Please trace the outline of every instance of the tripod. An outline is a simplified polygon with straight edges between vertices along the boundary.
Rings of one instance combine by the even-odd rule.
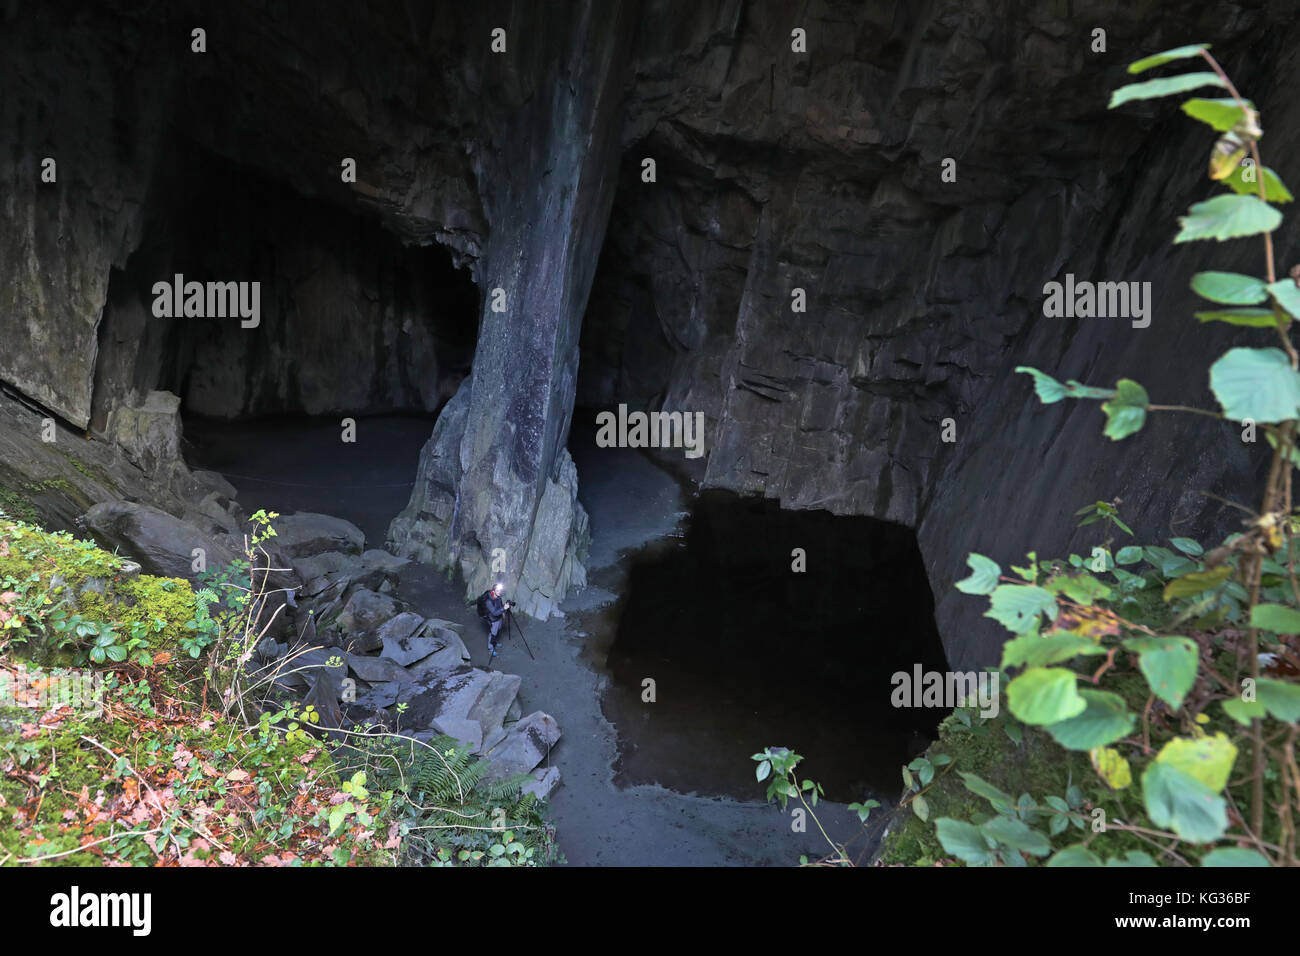
[[[531,659],[535,661],[535,657],[524,636],[522,628],[513,617],[512,609],[507,609],[504,613],[506,620],[506,628],[507,634],[512,629],[516,632],[523,643]]]

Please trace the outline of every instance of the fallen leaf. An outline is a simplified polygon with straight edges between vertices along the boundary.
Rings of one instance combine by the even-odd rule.
[[[191,762],[194,757],[193,753],[182,745],[176,748],[172,758],[172,761],[177,770],[184,769]]]
[[[226,779],[235,782],[240,782],[248,780],[250,775],[245,771],[241,769],[236,769],[231,771],[226,775]]]

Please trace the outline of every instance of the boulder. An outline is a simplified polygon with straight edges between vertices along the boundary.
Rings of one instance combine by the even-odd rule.
[[[111,428],[113,437],[128,459],[147,473],[155,473],[160,465],[180,459],[181,426],[180,397],[167,391],[150,391],[139,404],[123,403],[116,408],[111,416]]]
[[[306,680],[310,686],[322,686],[337,704],[342,695],[342,682],[346,674],[343,655],[335,648],[313,648],[302,652],[291,654],[284,659],[286,678],[290,671]],[[332,665],[330,661],[338,661]]]
[[[436,718],[432,724],[432,729],[455,739],[460,743],[462,747],[472,753],[477,751],[482,744],[483,732],[478,720],[448,716]]]
[[[442,648],[408,667],[413,675],[421,675],[435,671],[450,671],[472,661],[470,655],[459,635],[449,631],[440,631],[441,636],[437,640],[443,642]]]
[[[533,781],[524,783],[521,789],[523,793],[530,793],[539,799],[546,799],[558,786],[560,782],[560,773],[557,767],[552,766],[545,768],[539,768],[533,772]]]
[[[344,722],[343,715],[338,696],[333,692],[331,679],[321,669],[314,677],[312,685],[303,701],[304,707],[313,706],[319,715],[319,719],[314,725],[310,724],[305,725],[327,731],[333,731],[342,727]],[[331,737],[338,737],[342,735],[331,733]]]
[[[392,597],[363,588],[353,592],[338,615],[335,625],[344,636],[344,644],[349,650],[361,652],[381,649],[384,639],[379,633],[385,624],[402,613],[405,606]],[[412,615],[418,623],[418,616]],[[396,630],[400,632],[401,625]]]
[[[369,713],[388,708],[397,703],[403,691],[407,689],[410,681],[391,681],[376,684],[357,697],[354,706],[362,709]]]
[[[451,717],[466,718],[482,693],[491,682],[491,672],[469,667],[463,667],[450,672],[435,672],[418,677],[412,686],[405,691],[408,708],[404,716],[404,724],[417,727],[430,727],[434,719]]]
[[[425,620],[419,615],[412,612],[403,612],[384,622],[375,632],[375,639],[379,641],[383,655],[401,666],[406,666],[439,649],[442,645],[431,638],[417,637],[417,632],[422,626]]]
[[[449,670],[460,666],[471,658],[458,634],[442,625],[448,623],[435,619],[421,620],[419,626],[406,636],[399,636],[399,627],[383,634],[383,655],[391,658],[404,666],[411,667],[413,672],[422,674],[432,670]]]
[[[482,728],[484,738],[489,738],[501,727],[509,709],[516,700],[522,679],[517,675],[493,672],[491,680],[468,713],[469,718],[478,721]]]
[[[194,571],[195,549],[201,550],[206,567],[213,568],[234,561],[235,553],[193,525],[151,506],[129,501],[110,501],[95,505],[78,519],[78,524],[92,534],[105,550],[121,552],[138,562],[146,574],[197,580],[198,571]]]
[[[398,663],[384,656],[377,657],[352,653],[347,653],[346,658],[349,669],[360,679],[371,684],[380,684],[389,682],[408,683],[414,679]]]
[[[410,563],[407,559],[398,558],[382,550],[373,549],[358,555],[335,551],[290,558],[288,563],[303,583],[302,594],[310,597],[321,593],[333,584],[340,583],[344,586],[357,586],[377,591],[395,582],[399,568]]]
[[[516,723],[502,741],[489,749],[485,746],[489,767],[485,774],[485,779],[500,779],[519,773],[528,773],[546,758],[561,735],[557,722],[551,716],[540,711],[536,711]]]
[[[273,523],[277,535],[268,543],[280,554],[289,559],[325,552],[334,551],[358,555],[362,552],[365,541],[364,533],[353,524],[343,519],[323,514],[307,512],[299,512],[294,514],[280,516]]]
[[[479,749],[478,753],[483,754],[490,751],[504,740],[509,733],[503,726],[497,728],[490,733],[485,735],[483,743]]]

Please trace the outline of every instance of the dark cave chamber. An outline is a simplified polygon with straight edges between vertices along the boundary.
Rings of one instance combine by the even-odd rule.
[[[245,510],[318,511],[349,519],[364,529],[370,546],[381,546],[388,521],[406,504],[421,449],[439,412],[470,370],[477,334],[479,295],[467,270],[455,268],[450,252],[438,245],[406,246],[371,218],[327,198],[302,195],[289,187],[196,147],[181,146],[169,158],[173,173],[150,201],[142,243],[123,269],[113,271],[101,332],[92,429],[112,430],[115,406],[139,401],[153,389],[180,396],[184,456],[190,465],[224,473],[238,489]],[[240,316],[160,317],[155,314],[155,285],[179,274],[187,281],[257,283],[260,287],[258,325],[246,328]],[[355,440],[344,441],[349,420]]]
[[[892,707],[893,673],[948,669],[933,615],[933,599],[915,534],[905,526],[860,516],[837,516],[825,511],[782,510],[775,501],[712,489],[692,495],[684,478],[646,479],[647,468],[630,468],[627,456],[646,457],[638,451],[594,448],[591,410],[578,410],[570,440],[596,536],[644,527],[667,513],[663,484],[682,483],[686,509],[675,532],[621,552],[619,567],[595,571],[594,583],[620,595],[614,605],[582,618],[593,663],[609,677],[602,709],[619,734],[618,785],[657,783],[672,790],[753,801],[763,796],[750,755],[768,746],[785,746],[805,756],[799,775],[821,781],[828,799],[844,802],[895,795],[900,767],[925,745],[946,710]],[[807,570],[794,571],[795,549],[803,549]],[[654,701],[646,701],[646,679],[654,680]]]
[[[947,669],[933,617],[933,601],[918,547],[911,529],[869,518],[834,516],[824,511],[785,511],[772,501],[709,490],[696,499],[683,537],[633,558],[616,637],[607,657],[613,685],[605,709],[623,735],[620,774],[628,782],[658,782],[668,787],[752,799],[761,795],[750,756],[768,746],[785,746],[805,756],[799,775],[822,782],[828,799],[846,802],[897,790],[899,769],[944,714],[935,710],[892,708],[892,673]],[[793,551],[800,548],[807,554],[807,571],[792,571]],[[643,702],[645,679],[655,680],[656,702]]]

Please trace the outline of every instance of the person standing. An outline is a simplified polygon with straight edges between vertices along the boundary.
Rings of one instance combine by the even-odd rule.
[[[478,598],[477,605],[479,616],[489,624],[489,634],[488,639],[490,658],[495,656],[497,652],[496,647],[505,614],[514,604],[503,599],[504,587],[501,582],[497,582],[492,588],[485,592]]]

